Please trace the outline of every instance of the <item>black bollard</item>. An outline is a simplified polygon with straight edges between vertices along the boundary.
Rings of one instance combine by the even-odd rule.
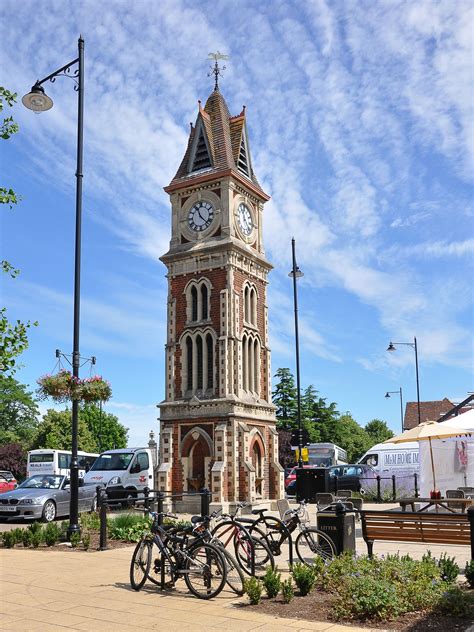
[[[100,488],[100,536],[99,549],[100,551],[107,550],[107,494],[105,488]]]
[[[396,477],[393,473],[392,478],[392,498],[395,503],[396,500]]]
[[[418,498],[419,496],[418,483],[418,477],[417,473],[414,473],[414,488],[415,498]]]
[[[149,487],[146,486],[144,489],[144,505],[147,512],[149,512],[150,508],[150,501],[149,497],[150,491]]]
[[[158,525],[162,526],[163,524],[163,504],[164,496],[163,492],[159,491],[156,495],[157,503],[157,509],[158,517],[157,519]]]
[[[380,475],[377,475],[376,479],[377,481],[377,502],[379,502],[380,503],[382,499],[381,496],[381,482],[380,484],[381,479]]]
[[[470,529],[471,549],[471,560],[474,560],[474,506],[472,506],[468,508],[467,513],[470,524]]]
[[[201,489],[201,515],[202,517],[209,516],[210,510],[210,500],[211,494],[209,490],[205,488]]]

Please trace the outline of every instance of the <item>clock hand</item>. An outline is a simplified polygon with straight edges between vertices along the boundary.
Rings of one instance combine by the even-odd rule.
[[[201,218],[204,223],[207,221],[206,218],[205,220],[201,214],[200,209],[198,209],[198,214],[200,218]]]

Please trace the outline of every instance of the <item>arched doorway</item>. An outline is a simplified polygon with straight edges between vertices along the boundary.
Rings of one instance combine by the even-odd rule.
[[[263,474],[263,452],[259,441],[255,440],[253,444],[251,452],[251,456],[252,464],[255,469],[255,491],[257,496],[262,496],[262,490],[264,477]]]
[[[202,432],[196,430],[189,433],[183,441],[182,450],[182,460],[185,472],[186,488],[189,491],[198,491],[202,488],[208,485],[208,471],[211,458],[211,450],[209,442]]]

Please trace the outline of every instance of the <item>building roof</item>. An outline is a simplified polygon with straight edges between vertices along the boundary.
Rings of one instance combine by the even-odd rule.
[[[449,399],[445,398],[443,400],[431,401],[420,401],[420,411],[421,423],[428,421],[436,421],[443,415],[455,406]],[[406,404],[404,420],[404,429],[407,430],[413,428],[418,425],[418,411],[417,402],[407,402]]]
[[[189,179],[215,172],[233,171],[244,179],[250,181],[253,189],[257,188],[267,200],[268,197],[261,188],[254,173],[247,142],[245,106],[240,114],[236,116],[231,115],[224,97],[218,89],[211,92],[203,109],[200,100],[196,122],[191,127],[187,149],[176,174],[167,189],[178,183],[188,184]],[[242,167],[244,162],[247,167],[247,174]]]

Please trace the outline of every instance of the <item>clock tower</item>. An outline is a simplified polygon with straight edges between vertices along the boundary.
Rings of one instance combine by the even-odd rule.
[[[167,268],[168,288],[166,358],[166,396],[160,404],[160,443],[157,473],[158,488],[178,494],[209,488],[213,502],[226,508],[241,500],[252,502],[283,498],[283,470],[278,461],[278,436],[275,426],[275,408],[271,401],[271,380],[267,296],[268,274],[272,268],[265,256],[262,233],[264,205],[269,198],[256,179],[250,153],[245,108],[236,116],[232,116],[218,87],[216,74],[216,85],[203,108],[200,101],[195,124],[191,128],[186,152],[175,176],[165,190],[170,195],[172,223],[169,251],[160,258]]]

